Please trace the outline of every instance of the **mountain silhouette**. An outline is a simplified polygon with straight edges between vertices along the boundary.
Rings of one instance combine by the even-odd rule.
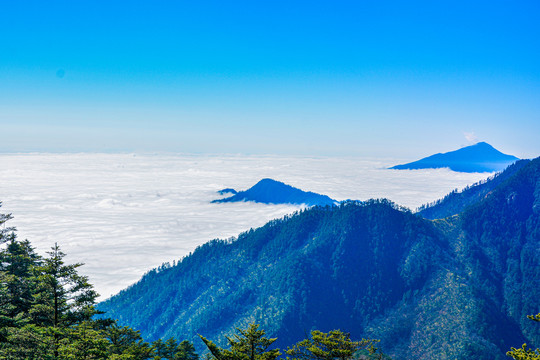
[[[439,153],[410,163],[394,166],[390,168],[399,170],[406,169],[412,170],[415,169],[438,168],[449,168],[454,171],[459,172],[492,172],[504,170],[509,165],[519,159],[515,156],[504,154],[485,142],[479,142],[479,143],[446,153]]]
[[[238,202],[245,201],[250,201],[268,204],[295,204],[299,205],[303,204],[309,206],[320,205],[318,206],[335,205],[336,201],[327,196],[311,192],[306,192],[286,184],[269,178],[264,178],[248,190],[238,192],[232,196],[222,199],[212,201],[212,203]]]

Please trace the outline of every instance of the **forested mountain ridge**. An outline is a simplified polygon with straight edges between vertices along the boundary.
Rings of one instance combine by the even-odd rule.
[[[417,242],[425,243],[423,256],[429,259],[443,252],[445,247],[440,234],[429,222],[397,208],[392,203],[382,200],[364,204],[348,203],[332,208],[315,208],[269,223],[263,227],[240,235],[235,241],[212,241],[202,246],[176,266],[150,272],[137,284],[102,304],[100,308],[113,317],[137,325],[150,339],[161,333],[189,333],[188,338],[195,337],[196,333],[203,333],[215,338],[249,320],[255,320],[270,333],[278,337],[279,345],[297,341],[311,328],[326,329],[341,327],[361,336],[359,324],[365,324],[386,308],[399,301],[407,290],[418,287],[428,278],[432,264],[410,259],[401,268],[395,266]],[[359,262],[360,257],[367,260]]]
[[[504,359],[506,350],[526,342],[533,346],[540,344],[540,333],[526,322],[525,315],[538,312],[540,295],[537,284],[540,280],[539,234],[540,190],[540,160],[536,159],[525,165],[458,216],[434,221],[424,219],[385,200],[371,201],[362,204],[351,202],[332,207],[316,207],[269,223],[261,228],[244,233],[232,241],[215,240],[200,247],[174,267],[164,266],[145,275],[141,281],[101,304],[100,308],[121,322],[139,328],[150,338],[168,336],[191,339],[202,350],[202,343],[196,343],[195,333],[205,333],[211,338],[219,338],[254,320],[279,340],[277,345],[293,343],[315,328],[325,331],[336,328],[346,329],[355,337],[367,336],[382,339],[381,347],[395,359]]]
[[[444,197],[430,204],[423,205],[418,209],[418,213],[425,218],[430,219],[440,219],[461,213],[469,206],[479,202],[487,195],[497,187],[517,173],[521,168],[528,164],[530,160],[525,159],[517,161],[508,167],[503,171],[496,174],[487,180],[474,184],[460,191],[456,189]]]

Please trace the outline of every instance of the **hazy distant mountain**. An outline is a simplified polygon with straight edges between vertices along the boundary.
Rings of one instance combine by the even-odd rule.
[[[445,153],[440,153],[421,159],[417,161],[405,164],[393,166],[389,169],[415,169],[438,168],[449,168],[454,171],[463,172],[489,172],[500,171],[504,169],[509,165],[519,159],[514,156],[504,154],[485,142],[480,142],[474,145],[462,148],[458,150]]]
[[[232,194],[237,194],[237,191],[235,189],[229,188],[224,188],[226,189],[219,190],[217,193],[221,195]]]
[[[337,328],[350,332],[353,338],[370,337],[381,339],[381,348],[395,359],[459,359],[502,360],[510,346],[520,347],[523,342],[534,348],[540,345],[540,328],[524,317],[538,312],[540,293],[540,193],[540,158],[524,163],[485,194],[469,193],[473,199],[459,215],[442,220],[427,220],[386,200],[344,203],[333,207],[314,207],[242,234],[233,240],[215,240],[201,246],[175,266],[166,265],[147,274],[137,283],[101,304],[100,308],[124,324],[140,329],[146,338],[169,337],[192,340],[199,350],[205,350],[196,333],[201,334],[224,345],[234,328],[256,320],[271,337],[278,337],[277,345],[283,347],[302,339],[312,328],[326,331]]]
[[[249,189],[244,191],[239,191],[232,196],[224,199],[220,199],[212,201],[214,203],[252,201],[261,203],[272,204],[304,204],[309,206],[318,205],[322,206],[331,205],[336,205],[336,201],[327,196],[311,192],[306,192],[286,184],[272,179],[267,178],[261,180],[255,185]]]

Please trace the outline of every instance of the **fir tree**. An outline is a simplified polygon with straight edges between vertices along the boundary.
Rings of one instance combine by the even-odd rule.
[[[265,331],[258,329],[259,325],[252,322],[246,330],[236,328],[238,333],[231,337],[227,337],[231,349],[223,349],[219,347],[211,341],[199,335],[202,340],[206,345],[214,357],[218,360],[273,360],[281,355],[278,349],[267,350],[277,339],[276,338],[270,339],[265,337]]]
[[[512,347],[511,351],[507,352],[507,355],[517,360],[540,360],[540,349],[533,350],[527,347],[527,344],[523,344],[521,348],[517,349]],[[540,313],[536,315],[527,315],[528,318],[534,321],[540,322]]]
[[[38,273],[36,294],[34,295],[35,303],[30,310],[30,314],[35,324],[50,327],[53,334],[53,347],[55,360],[59,355],[58,351],[61,338],[66,336],[65,330],[70,326],[90,320],[96,313],[94,306],[98,294],[94,291],[86,276],[78,275],[77,270],[82,264],[76,264],[66,265],[63,259],[65,255],[56,243],[52,250],[48,253],[49,257],[45,258],[42,265],[36,268]]]
[[[326,333],[316,330],[310,332],[310,337],[299,342],[292,347],[287,349],[286,354],[290,356],[286,359],[297,360],[350,360],[358,352],[363,350],[367,358],[373,357],[382,359],[384,355],[380,354],[375,346],[378,341],[370,339],[363,339],[360,341],[352,341],[349,334],[336,329]]]

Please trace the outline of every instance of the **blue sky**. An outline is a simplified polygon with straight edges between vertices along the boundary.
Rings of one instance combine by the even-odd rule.
[[[19,1],[0,4],[0,125],[3,130],[0,151],[166,151],[196,153],[290,154],[417,157],[454,149],[477,141],[487,141],[504,152],[523,157],[540,156],[540,3],[536,1],[402,1],[355,2],[337,1],[248,1],[125,1]]]

